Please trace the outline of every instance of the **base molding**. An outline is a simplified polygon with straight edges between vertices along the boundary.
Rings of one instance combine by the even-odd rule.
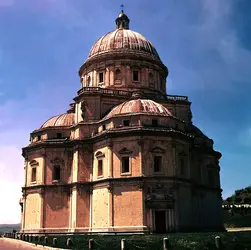
[[[125,234],[132,234],[130,233],[136,234],[134,233],[143,234],[149,234],[150,232],[148,227],[146,226],[117,226],[112,227],[108,227],[90,228],[86,227],[82,228],[53,228],[33,229],[29,229],[21,230],[20,233],[23,234],[79,234],[77,233],[86,234],[120,234],[118,233]]]

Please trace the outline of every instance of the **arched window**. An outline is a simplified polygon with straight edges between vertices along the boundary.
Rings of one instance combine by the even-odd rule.
[[[149,87],[152,88],[154,88],[154,77],[152,73],[150,72],[148,76],[149,83]]]
[[[58,181],[61,179],[61,170],[60,165],[54,165],[53,168],[53,178],[51,179]]]
[[[121,72],[119,69],[116,69],[115,74],[115,84],[120,84],[121,82],[121,77],[122,79]]]

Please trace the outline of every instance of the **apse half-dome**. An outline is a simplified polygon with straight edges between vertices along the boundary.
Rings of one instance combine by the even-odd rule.
[[[121,104],[113,108],[103,119],[107,119],[116,116],[130,114],[137,114],[141,113],[155,115],[168,116],[172,116],[172,114],[167,108],[160,104],[148,99],[139,99],[135,100],[132,100],[124,102]]]
[[[41,129],[51,127],[63,127],[72,126],[74,123],[74,113],[67,113],[63,114],[57,115],[53,117],[52,117],[45,122],[40,128]]]

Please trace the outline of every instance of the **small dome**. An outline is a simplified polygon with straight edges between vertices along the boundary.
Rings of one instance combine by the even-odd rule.
[[[63,114],[55,116],[47,120],[40,128],[40,129],[48,127],[65,126],[72,126],[74,123],[74,113],[65,113],[67,114]]]
[[[138,100],[133,100],[127,101],[115,107],[106,115],[104,119],[119,115],[122,115],[134,113],[134,114],[139,113],[143,113],[156,115],[167,116],[172,116],[171,112],[166,108],[162,105],[151,100],[143,99],[136,99]]]
[[[117,29],[113,31],[108,33],[96,41],[94,45],[92,47],[89,54],[88,59],[96,55],[98,55],[109,52],[118,52],[122,50],[128,52],[139,53],[147,54],[158,58],[159,60],[159,56],[155,48],[151,42],[149,41],[143,36],[137,32],[127,29]]]

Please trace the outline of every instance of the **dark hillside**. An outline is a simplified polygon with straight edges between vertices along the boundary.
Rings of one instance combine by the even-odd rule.
[[[242,189],[236,190],[234,194],[226,199],[227,200],[223,201],[223,204],[233,204],[231,203],[238,204],[251,204],[251,186],[249,186],[247,187]]]
[[[5,232],[13,232],[11,231],[16,230],[18,233],[20,229],[20,223],[16,224],[0,224],[0,235],[4,233]]]

